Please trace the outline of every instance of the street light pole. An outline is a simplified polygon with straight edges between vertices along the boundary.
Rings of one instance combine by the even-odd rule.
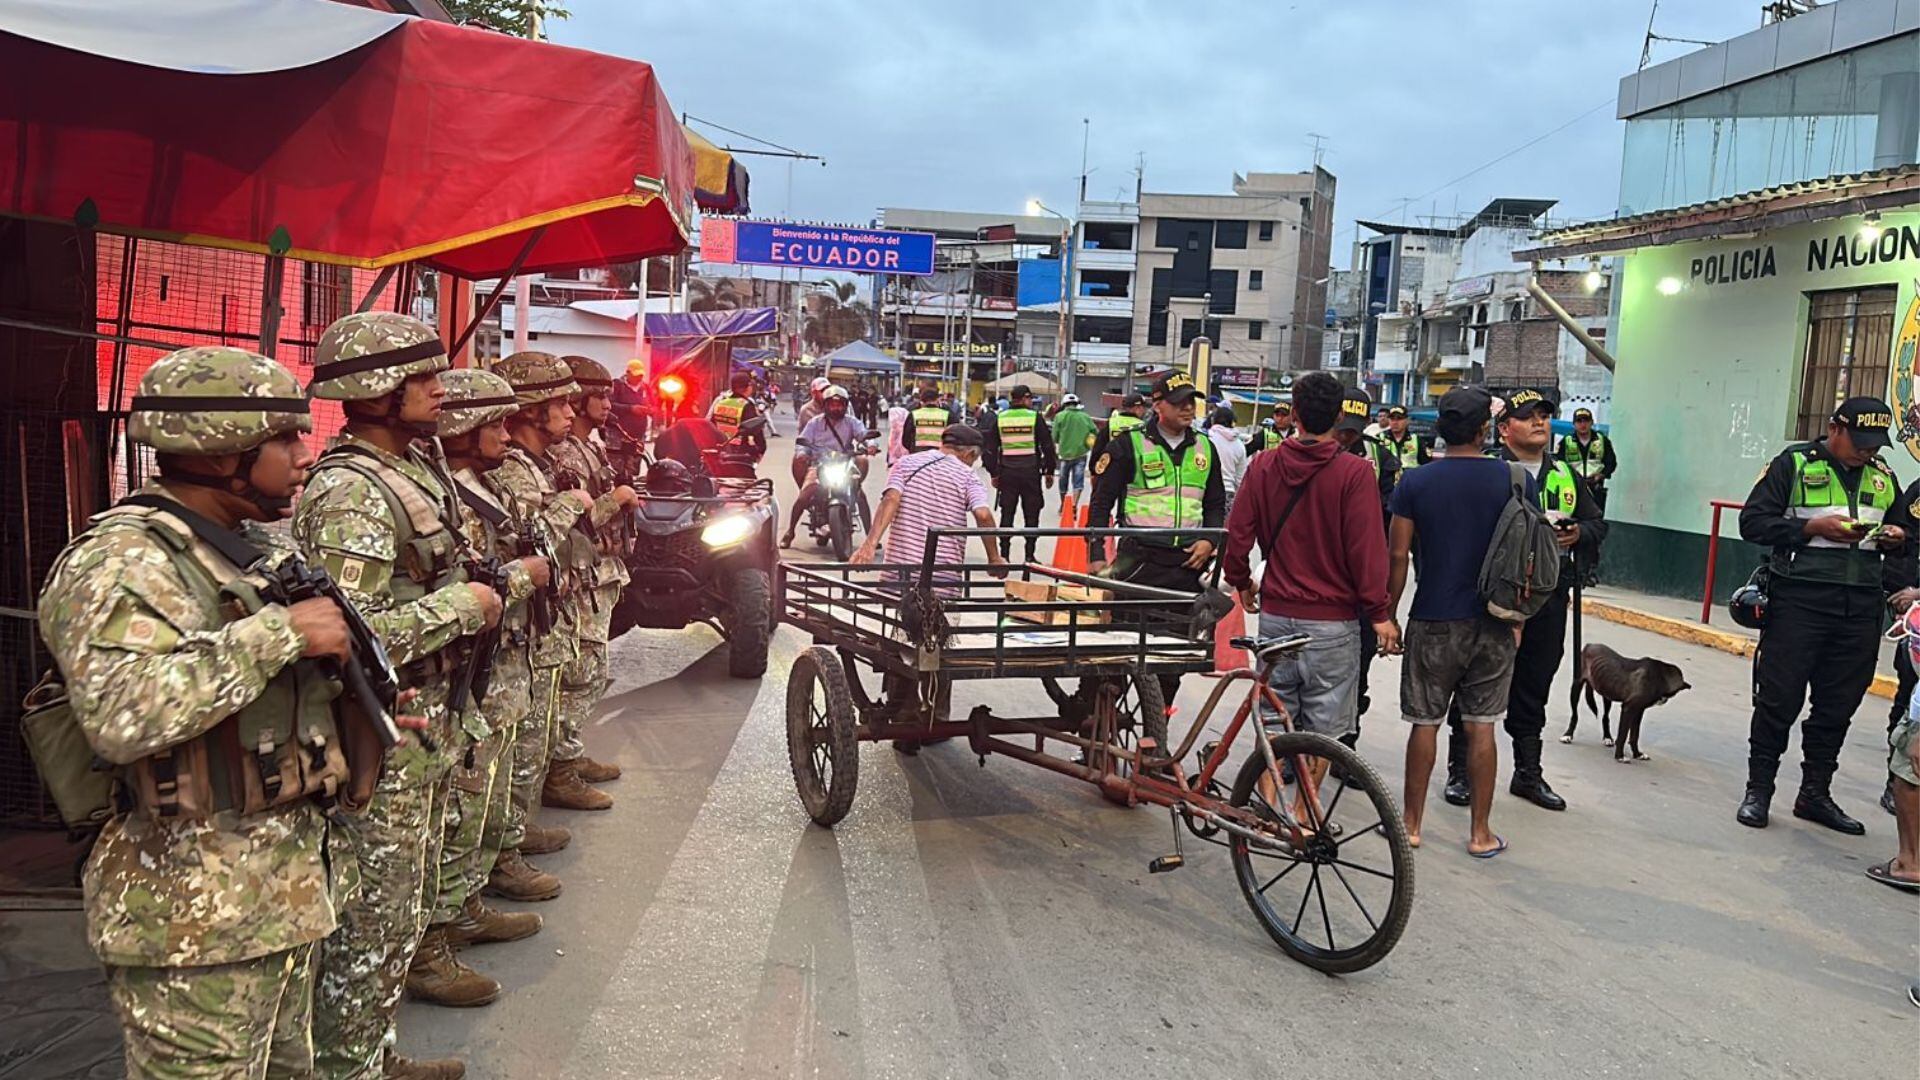
[[[1071,355],[1074,299],[1078,290],[1073,286],[1071,260],[1075,246],[1074,241],[1075,225],[1072,219],[1049,208],[1037,199],[1032,199],[1030,205],[1049,215],[1059,218],[1063,224],[1061,239],[1061,283],[1060,314],[1057,338],[1056,358],[1060,366],[1061,385],[1070,393],[1077,386]]]

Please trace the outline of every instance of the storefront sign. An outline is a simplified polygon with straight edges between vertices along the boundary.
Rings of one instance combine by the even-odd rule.
[[[902,354],[909,357],[936,357],[960,354],[964,351],[975,359],[995,358],[1000,355],[1001,345],[993,343],[972,343],[970,347],[962,342],[911,340],[903,343]]]
[[[712,218],[702,221],[702,257],[705,262],[924,276],[933,273],[935,238],[929,233],[805,225]]]
[[[1920,259],[1920,227],[1908,225],[1887,228],[1877,234],[1863,230],[1855,220],[1847,220],[1832,234],[1809,238],[1806,247],[1806,273],[1819,273]],[[1778,276],[1775,244],[1759,244],[1719,253],[1697,256],[1689,260],[1689,280],[1694,283],[1710,285],[1736,284]]]

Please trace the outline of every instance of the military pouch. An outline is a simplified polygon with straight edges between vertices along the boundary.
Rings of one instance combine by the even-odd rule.
[[[55,671],[49,670],[23,700],[22,735],[41,779],[63,821],[70,829],[90,829],[104,823],[113,813],[113,775],[93,751],[72,710],[65,686]]]

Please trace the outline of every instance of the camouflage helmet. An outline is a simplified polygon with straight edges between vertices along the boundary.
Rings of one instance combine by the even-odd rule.
[[[555,399],[566,398],[582,392],[567,363],[552,354],[538,351],[526,351],[513,354],[496,364],[493,370],[510,384],[520,405],[525,406]]]
[[[308,433],[312,431],[309,403],[294,375],[275,361],[239,348],[223,346],[196,346],[172,352],[155,363],[142,378],[131,404],[127,433],[131,439],[167,453],[211,456],[249,451],[285,433]]]
[[[494,372],[473,368],[460,368],[449,371],[442,376],[442,384],[446,392],[438,422],[438,435],[445,437],[464,435],[488,424],[505,418],[519,409],[513,386]]]
[[[314,356],[314,374],[309,391],[313,397],[336,400],[367,400],[393,392],[413,375],[447,370],[451,363],[435,329],[413,316],[392,312],[363,312],[347,315],[331,324],[318,340]]]
[[[568,355],[561,358],[567,365],[582,393],[589,394],[609,394],[613,380],[611,373],[600,362],[589,357],[578,355]]]

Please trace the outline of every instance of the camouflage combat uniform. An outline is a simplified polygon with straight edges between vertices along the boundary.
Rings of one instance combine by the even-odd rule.
[[[511,752],[520,728],[531,710],[530,607],[534,586],[516,551],[517,530],[500,498],[487,486],[487,475],[459,467],[452,477],[458,491],[463,529],[476,552],[498,557],[508,570],[506,605],[486,693],[477,710],[487,732],[454,767],[438,876],[438,895],[430,920],[429,936],[439,927],[451,927],[460,938],[458,942],[512,940],[538,931],[538,915],[503,915],[485,908],[478,899],[500,849],[511,794]],[[442,380],[447,393],[439,426],[443,440],[471,433],[512,413],[517,408],[511,386],[494,374],[472,368],[447,372]],[[473,503],[485,506],[494,519],[507,519],[496,529]]]
[[[436,888],[450,771],[481,722],[449,715],[446,698],[461,652],[448,646],[484,627],[482,605],[452,567],[455,532],[444,522],[446,491],[417,451],[401,457],[348,433],[317,463],[293,519],[293,536],[308,560],[326,569],[381,636],[405,686],[419,691],[408,712],[427,717],[434,751],[417,741],[395,749],[369,810],[342,827],[359,867],[363,889],[322,947],[313,1014],[319,1073],[329,1077],[377,1076],[394,1038],[394,1016],[409,963],[424,931]],[[393,312],[346,316],[327,329],[317,346],[313,397],[340,399],[376,398],[397,389],[413,374],[445,370],[449,363],[430,326]],[[389,365],[331,378],[329,368],[379,355],[391,357]]]
[[[511,806],[501,843],[504,851],[516,851],[523,843],[528,820],[539,801],[546,777],[557,720],[562,670],[578,657],[571,621],[564,618],[554,633],[532,641],[529,658],[532,675],[530,714],[514,744]],[[502,497],[513,518],[541,535],[557,554],[584,509],[574,496],[557,491],[549,476],[549,467],[517,444],[502,464],[487,475],[492,489]],[[525,352],[505,358],[494,370],[515,387],[516,397],[524,407],[567,396],[579,390],[562,363],[547,353]],[[552,569],[565,594],[584,587],[562,560]],[[564,613],[572,604],[564,600],[559,606]]]
[[[614,499],[615,473],[599,440],[572,434],[551,446],[548,455],[557,472],[568,478],[564,485],[587,491],[596,500],[586,519],[589,529],[576,529],[570,539],[568,560],[590,584],[591,596],[572,607],[579,643],[579,657],[562,672],[558,710],[559,728],[552,754],[555,761],[584,761],[586,754],[579,732],[611,682],[607,658],[613,612],[630,580],[619,517],[623,510]],[[608,392],[612,378],[595,360],[571,355],[564,359],[582,390],[580,397]],[[593,781],[618,777],[619,769],[594,763],[597,775],[583,775],[583,779]],[[582,401],[576,405],[576,414],[584,416]]]
[[[314,945],[335,927],[337,893],[346,884],[329,873],[326,820],[315,802],[304,800],[246,815],[230,809],[206,817],[158,816],[123,806],[103,827],[86,865],[83,880],[89,942],[107,968],[108,992],[124,1031],[127,1075],[138,1077],[306,1075],[312,1067],[310,1024]],[[72,713],[97,755],[121,767],[181,747],[260,699],[298,660],[306,646],[282,605],[270,604],[237,619],[213,600],[209,585],[242,575],[173,517],[115,509],[78,536],[56,562],[39,602],[39,630],[66,681]],[[271,361],[233,348],[195,347],[163,357],[143,378],[128,429],[133,440],[177,454],[241,454],[284,432],[312,430],[300,389],[292,375]],[[189,412],[168,412],[159,400],[168,394],[279,399],[281,411],[244,411],[199,400]],[[198,583],[182,572],[185,559],[208,576]],[[139,494],[173,497],[163,486],[150,483]]]

